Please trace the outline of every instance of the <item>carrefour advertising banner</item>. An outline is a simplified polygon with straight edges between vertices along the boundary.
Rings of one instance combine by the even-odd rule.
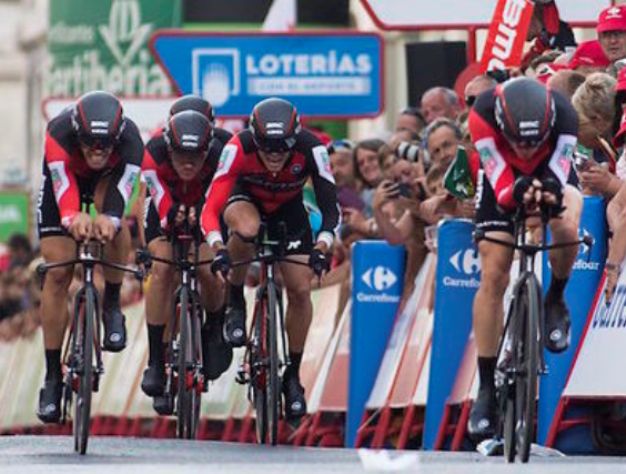
[[[30,200],[28,192],[16,191],[0,191],[0,242],[7,242],[10,236],[15,233],[21,233],[29,236],[30,226]]]
[[[160,28],[181,26],[181,0],[102,0],[85,2],[85,0],[50,0],[48,42],[51,61],[47,73],[44,97],[75,97],[93,89],[104,89],[116,94],[126,96],[166,96],[171,94],[171,87],[165,74],[154,61],[147,47],[147,42],[154,31]]]
[[[375,116],[381,111],[383,104],[383,43],[381,37],[375,33],[347,32],[244,33],[192,33],[180,31],[164,31],[156,34],[150,43],[156,57],[171,78],[178,92],[185,94],[191,93],[205,97],[211,102],[220,116],[233,117],[247,116],[258,101],[270,96],[279,96],[293,102],[302,114],[309,116],[338,117]]]
[[[352,303],[350,345],[350,364],[348,390],[348,411],[346,419],[346,427],[345,440],[346,446],[354,447],[358,428],[361,424],[365,406],[373,387],[392,331],[403,289],[405,250],[404,246],[392,246],[383,241],[358,241],[352,247]]]
[[[469,337],[472,325],[472,307],[475,294],[480,284],[480,259],[472,238],[474,225],[471,221],[458,219],[445,221],[438,227],[437,250],[437,262],[435,282],[435,297],[434,320],[426,413],[423,440],[423,449],[434,449],[446,402],[452,390]]]

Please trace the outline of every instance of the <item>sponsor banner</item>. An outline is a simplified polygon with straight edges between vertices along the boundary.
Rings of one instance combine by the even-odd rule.
[[[605,201],[599,196],[585,196],[579,231],[580,236],[586,235],[592,237],[593,243],[591,250],[581,244],[565,293],[565,297],[571,316],[571,343],[568,350],[560,354],[553,354],[544,350],[548,373],[541,378],[538,409],[538,440],[542,445],[546,441],[556,408],[560,399],[577,350],[580,344],[581,338],[596,291],[601,279],[607,252],[606,237]],[[548,254],[544,252],[543,259],[544,291],[547,291],[551,277]]]
[[[454,26],[459,28],[477,26],[487,27],[493,12],[494,0],[489,1],[481,0],[439,0],[435,2],[424,0],[360,0],[374,21],[383,30],[398,30],[435,29],[439,28],[448,29]],[[595,26],[599,12],[614,3],[610,0],[557,0],[560,16],[571,24],[585,23],[590,26]]]
[[[53,0],[50,4],[48,39],[50,61],[46,75],[44,97],[75,97],[96,89],[104,89],[121,96],[167,96],[171,94],[171,87],[165,74],[154,61],[147,47],[147,41],[156,29],[180,26],[181,0],[100,0],[89,4],[86,9],[84,0]]]
[[[510,69],[508,68],[520,66],[528,30],[533,13],[534,5],[531,0],[498,0],[489,30],[481,62],[481,71]]]
[[[294,103],[302,115],[332,117],[375,116],[381,112],[383,100],[383,61],[381,37],[373,33],[339,32],[275,33],[188,33],[181,31],[165,31],[155,34],[150,43],[155,56],[169,75],[176,89],[183,94],[193,93],[204,97],[212,103],[219,117],[246,117],[258,101],[271,96],[279,96]]]
[[[391,246],[382,241],[359,241],[353,245],[352,254],[352,315],[350,337],[350,355],[348,395],[348,411],[346,419],[345,446],[355,447],[357,431],[361,423],[365,406],[375,382],[391,333],[402,292],[403,283],[405,251],[404,246]]]
[[[21,233],[30,236],[30,225],[31,217],[29,193],[22,191],[0,191],[0,242],[6,243],[11,235],[15,233]]]
[[[438,257],[435,284],[435,297],[434,320],[430,369],[430,376],[424,428],[423,449],[434,449],[438,431],[444,411],[444,406],[451,392],[466,348],[472,325],[472,308],[474,296],[480,282],[480,259],[472,240],[473,222],[465,220],[448,220],[440,224],[438,231]]]

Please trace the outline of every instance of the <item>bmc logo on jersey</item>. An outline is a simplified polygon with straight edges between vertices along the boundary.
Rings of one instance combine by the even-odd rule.
[[[368,269],[362,276],[362,281],[370,288],[379,291],[383,291],[388,289],[396,283],[398,279],[394,272],[388,268],[383,266],[376,266]]]
[[[457,272],[466,274],[467,275],[472,275],[480,272],[480,260],[476,252],[472,249],[467,249],[463,250],[460,250],[453,254],[449,261]]]

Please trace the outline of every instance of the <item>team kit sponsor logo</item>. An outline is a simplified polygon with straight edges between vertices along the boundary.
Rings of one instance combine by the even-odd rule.
[[[399,295],[388,294],[388,290],[392,289],[398,281],[398,277],[390,268],[380,265],[368,268],[361,276],[361,281],[369,288],[370,292],[361,291],[357,293],[357,299],[359,302],[374,303],[398,303],[400,299]]]

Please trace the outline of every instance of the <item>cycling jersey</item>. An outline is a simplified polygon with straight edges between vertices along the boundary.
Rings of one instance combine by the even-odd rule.
[[[132,120],[125,118],[125,127],[104,169],[100,170],[92,170],[85,161],[71,121],[71,108],[68,108],[50,121],[47,128],[44,147],[44,178],[42,184],[42,197],[49,194],[44,192],[47,186],[51,186],[57,206],[50,203],[40,206],[40,213],[52,208],[57,208],[61,226],[67,228],[76,214],[80,212],[81,196],[79,181],[96,183],[101,176],[109,175],[110,177],[101,212],[110,216],[118,228],[126,205],[131,195],[135,181],[139,175],[143,154],[143,143],[138,128]],[[40,220],[46,220],[46,216],[40,216]],[[93,190],[95,186],[89,186]]]
[[[513,195],[513,188],[516,177],[522,175],[544,178],[548,176],[555,178],[563,185],[567,183],[572,167],[572,156],[577,142],[578,124],[577,114],[569,102],[557,92],[552,92],[555,104],[556,119],[550,135],[530,159],[519,158],[500,131],[495,119],[494,109],[496,100],[495,88],[480,95],[477,99],[470,113],[468,121],[469,131],[478,153],[485,175],[494,191],[497,204],[505,210],[513,210],[516,205]]]
[[[209,145],[207,157],[198,175],[189,181],[184,181],[178,176],[171,163],[168,147],[163,136],[163,130],[159,130],[153,134],[146,146],[142,168],[142,178],[147,182],[148,190],[158,214],[161,227],[168,228],[167,217],[168,212],[174,203],[182,204],[188,207],[202,205],[205,194],[215,172],[222,151],[223,145],[219,139],[213,138]]]
[[[244,189],[266,215],[277,211],[283,204],[296,199],[302,202],[302,189],[307,180],[311,177],[319,207],[322,213],[322,225],[317,240],[325,242],[330,248],[334,238],[334,234],[339,218],[334,179],[330,167],[330,161],[326,147],[310,132],[303,130],[299,133],[292,154],[280,172],[274,173],[269,172],[260,159],[250,131],[246,130],[235,135],[223,149],[217,171],[209,188],[201,219],[202,228],[210,245],[221,240],[219,218],[236,184]]]
[[[222,145],[226,145],[228,142],[233,136],[233,134],[226,130],[218,127],[214,127],[213,130],[213,135],[214,139],[217,139]]]

